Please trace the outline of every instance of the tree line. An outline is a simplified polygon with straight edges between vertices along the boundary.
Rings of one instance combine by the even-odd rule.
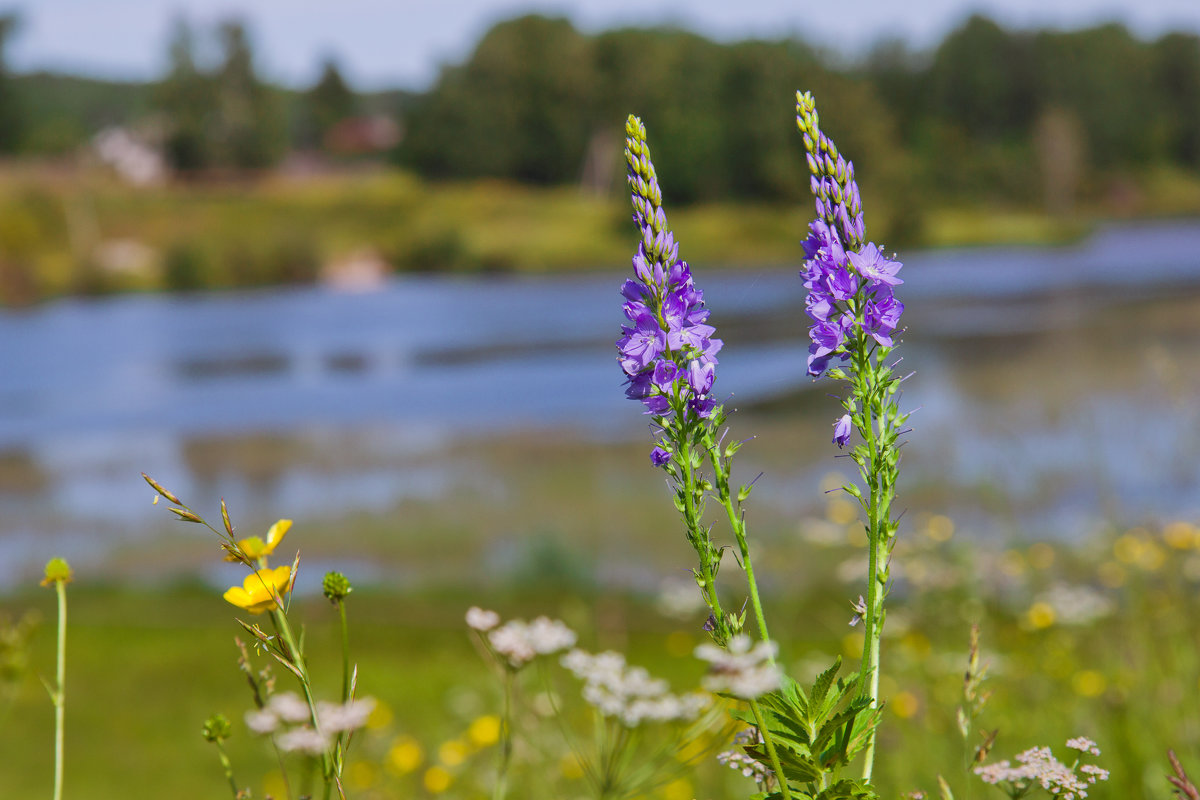
[[[1174,32],[1153,41],[1141,41],[1118,23],[1073,31],[1009,30],[978,14],[969,18],[929,52],[916,52],[897,41],[882,42],[849,67],[799,40],[747,41],[724,45],[679,29],[622,29],[586,36],[566,20],[527,16],[500,23],[487,32],[465,63],[445,68],[433,88],[417,99],[406,119],[407,135],[398,155],[401,162],[429,177],[462,178],[489,176],[541,183],[612,180],[605,168],[619,169],[620,126],[629,111],[642,116],[660,145],[654,153],[668,193],[677,201],[702,201],[733,197],[797,201],[808,189],[794,126],[791,97],[797,88],[811,89],[820,100],[824,125],[867,175],[885,186],[918,183],[922,197],[995,199],[1068,205],[1079,195],[1095,194],[1127,171],[1162,164],[1192,171],[1200,170],[1200,36]]]
[[[363,95],[348,86],[334,60],[326,60],[320,79],[302,91],[273,86],[261,79],[247,29],[235,19],[200,32],[181,20],[169,44],[169,69],[153,84],[116,84],[66,76],[14,75],[4,67],[3,48],[18,26],[12,17],[0,17],[0,152],[46,152],[79,144],[99,125],[150,117],[160,121],[167,155],[177,170],[269,168],[291,149],[318,147],[329,127],[354,114],[377,110],[399,117],[405,133],[392,158],[429,179],[498,178],[537,184],[582,183],[598,192],[614,192],[621,181],[621,124],[630,111],[643,117],[659,145],[654,154],[671,201],[702,202],[729,198],[795,202],[808,190],[794,126],[791,95],[801,87],[819,97],[825,126],[868,177],[867,191],[953,202],[965,197],[1069,209],[1077,200],[1098,197],[1132,173],[1159,165],[1192,172],[1200,171],[1200,36],[1176,32],[1145,42],[1117,23],[1070,31],[1008,30],[984,16],[972,16],[929,51],[914,51],[899,41],[884,41],[851,65],[796,39],[719,43],[681,29],[630,28],[585,35],[565,19],[531,15],[498,23],[485,33],[465,62],[445,67],[428,92]]]

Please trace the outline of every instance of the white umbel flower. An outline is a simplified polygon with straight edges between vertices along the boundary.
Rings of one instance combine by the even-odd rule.
[[[723,649],[714,644],[708,643],[700,645],[695,650],[696,657],[710,663],[710,671],[703,682],[704,688],[716,693],[723,693],[746,699],[752,699],[780,688],[783,673],[773,662],[777,647],[773,642],[753,642],[746,634],[738,634],[730,639],[727,649]]]

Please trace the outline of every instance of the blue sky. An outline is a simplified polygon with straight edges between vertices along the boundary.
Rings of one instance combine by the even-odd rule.
[[[422,89],[434,78],[440,63],[462,60],[483,31],[497,20],[530,11],[566,15],[587,31],[622,25],[677,23],[718,39],[795,35],[849,55],[860,52],[881,36],[899,36],[920,47],[934,42],[973,11],[981,11],[1013,26],[1075,27],[1115,19],[1130,25],[1140,35],[1151,37],[1171,28],[1200,32],[1200,0],[974,0],[843,0],[834,13],[831,0],[690,0],[350,0],[27,0],[7,7],[22,15],[24,24],[12,48],[11,59],[18,69],[55,68],[117,78],[151,79],[161,72],[171,21],[183,13],[196,22],[209,22],[235,13],[250,22],[263,72],[270,78],[295,85],[311,82],[322,54],[336,55],[353,84],[365,88],[393,86]]]

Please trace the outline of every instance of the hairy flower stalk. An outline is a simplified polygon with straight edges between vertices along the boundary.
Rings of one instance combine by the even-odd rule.
[[[732,459],[741,443],[722,446],[719,433],[726,419],[724,408],[711,396],[721,344],[708,320],[702,291],[696,288],[687,262],[679,260],[679,248],[667,224],[660,189],[641,120],[631,115],[626,122],[626,155],[634,221],[642,234],[633,262],[635,277],[623,284],[624,312],[628,320],[617,343],[618,361],[626,377],[626,396],[641,402],[657,427],[658,441],[649,456],[653,465],[665,469],[675,490],[675,505],[683,517],[687,539],[699,560],[692,572],[711,614],[706,628],[716,643],[725,648],[742,630],[745,615],[724,612],[715,586],[723,549],[715,545],[703,520],[706,496],[713,491],[726,511],[746,574],[751,603],[762,641],[770,642],[748,547],[741,505],[751,489],[744,486],[734,495],[729,484]],[[764,731],[764,743],[777,776],[783,776],[770,733]],[[759,704],[751,698],[748,704],[763,728]],[[706,461],[714,471],[711,483],[700,473]],[[784,800],[791,798],[786,779],[779,781]]]
[[[821,132],[813,95],[797,92],[797,123],[806,147],[817,217],[810,225],[810,234],[803,244],[807,260],[800,275],[809,291],[805,308],[811,320],[808,373],[815,378],[825,374],[849,384],[850,394],[842,402],[845,412],[835,423],[834,441],[840,448],[848,444],[855,430],[863,440],[849,454],[859,468],[862,486],[852,484],[842,487],[864,507],[869,545],[869,576],[864,618],[865,638],[858,690],[876,706],[878,701],[880,638],[885,617],[884,602],[889,580],[889,561],[898,524],[891,516],[899,461],[898,440],[908,415],[900,412],[897,401],[899,379],[888,360],[895,346],[893,336],[905,306],[893,296],[894,287],[903,282],[896,275],[902,264],[887,257],[876,244],[866,241],[862,204],[852,164],[844,159],[832,141]],[[873,770],[874,734],[865,750],[863,777],[869,779]]]

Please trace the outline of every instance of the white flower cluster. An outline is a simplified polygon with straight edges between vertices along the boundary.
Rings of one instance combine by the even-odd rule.
[[[299,752],[318,757],[327,751],[336,735],[363,727],[376,705],[374,698],[352,699],[343,704],[324,702],[317,703],[317,725],[312,727],[310,709],[306,702],[294,693],[287,692],[272,695],[264,707],[245,713],[246,726],[255,733],[262,735],[274,734],[277,747],[286,752]]]
[[[521,620],[512,620],[499,627],[494,627],[487,632],[487,639],[493,649],[507,660],[513,668],[519,668],[530,662],[538,655],[547,655],[572,647],[577,639],[576,634],[561,621],[553,620],[543,616],[528,622]]]
[[[1108,771],[1093,765],[1083,765],[1078,768],[1086,777],[1086,781],[1079,778],[1074,769],[1063,764],[1054,757],[1049,747],[1036,747],[1015,756],[1018,766],[1011,766],[1007,760],[974,768],[975,773],[985,782],[993,785],[1005,782],[1021,790],[1036,782],[1057,800],[1080,800],[1088,796],[1087,787],[1109,777]],[[1099,755],[1099,748],[1087,738],[1079,737],[1068,741],[1068,747],[1094,755]]]
[[[466,613],[466,621],[468,626],[473,629],[480,632],[487,632],[499,625],[500,617],[497,612],[483,609],[473,606]]]
[[[644,721],[657,722],[686,721],[695,720],[711,700],[708,696],[698,692],[676,695],[669,692],[669,684],[664,680],[652,678],[644,668],[628,666],[623,655],[611,651],[594,655],[575,648],[561,659],[562,665],[585,683],[582,694],[586,702],[598,709],[602,715],[618,719],[628,727],[635,727]]]
[[[752,778],[760,784],[765,784],[772,774],[768,767],[755,759],[741,752],[732,750],[722,752],[717,755],[717,760],[730,768],[741,772],[743,776]]]
[[[703,682],[704,688],[717,693],[724,693],[745,699],[752,699],[779,688],[783,675],[773,661],[778,647],[772,642],[759,642],[755,645],[746,634],[738,634],[730,639],[727,650],[710,643],[698,646],[695,651],[696,657],[709,662],[712,667]]]
[[[1067,740],[1066,745],[1067,748],[1090,754],[1098,757],[1101,753],[1096,743],[1085,737],[1076,737],[1071,739]]]

